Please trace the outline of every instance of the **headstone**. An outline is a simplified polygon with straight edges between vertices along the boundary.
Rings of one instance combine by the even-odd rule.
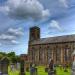
[[[45,68],[45,72],[48,72],[48,68]]]
[[[16,65],[16,69],[19,70],[20,70],[20,63],[17,63]]]
[[[0,73],[2,73],[2,75],[8,75],[8,71],[9,59],[7,57],[3,57],[0,61],[0,70],[1,72]]]
[[[67,68],[67,64],[65,64],[64,67],[64,72],[68,72]]]
[[[70,75],[75,75],[75,50],[72,55],[73,60],[72,64],[72,68],[71,72],[72,74]]]
[[[27,67],[26,70],[26,72],[29,72],[29,67]]]
[[[30,66],[30,75],[37,75],[37,68],[34,66],[36,65],[31,63]]]
[[[21,60],[20,67],[20,75],[25,75],[25,71],[24,60]]]
[[[37,68],[35,68],[35,75],[39,74],[37,72]]]
[[[2,72],[0,72],[0,75],[2,75]]]
[[[15,71],[15,64],[13,63],[9,65],[11,66],[10,67],[11,71]]]

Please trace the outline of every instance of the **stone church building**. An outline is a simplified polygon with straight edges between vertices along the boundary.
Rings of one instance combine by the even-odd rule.
[[[40,38],[40,28],[35,26],[36,27],[31,27],[30,29],[29,38],[28,53],[29,62],[34,62],[32,63],[41,64],[39,65],[44,64],[48,64],[51,57],[51,59],[53,59],[55,64],[61,64],[68,63],[68,64],[72,62],[71,53],[72,55],[72,53],[75,49],[75,35],[67,35],[54,37],[44,38]]]

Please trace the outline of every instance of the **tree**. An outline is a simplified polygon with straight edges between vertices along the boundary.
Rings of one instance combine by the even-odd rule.
[[[15,55],[16,57],[15,52],[11,52],[6,55],[9,57],[15,57]]]
[[[14,53],[16,52],[12,52],[5,54],[7,53],[1,52],[0,53],[0,59],[4,57],[4,56],[8,57],[11,61],[11,62],[16,63],[16,62],[20,62],[20,56],[18,56]]]
[[[2,56],[4,55],[0,54],[0,59],[4,57]]]

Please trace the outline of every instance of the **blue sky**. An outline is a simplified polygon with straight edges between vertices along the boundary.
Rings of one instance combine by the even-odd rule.
[[[7,53],[12,51],[16,52],[17,55],[22,54],[27,53],[28,49],[29,32],[29,28],[33,26],[37,26],[40,27],[41,31],[41,38],[51,37],[53,36],[57,36],[66,35],[75,34],[75,0],[0,0],[0,51],[7,52]]]

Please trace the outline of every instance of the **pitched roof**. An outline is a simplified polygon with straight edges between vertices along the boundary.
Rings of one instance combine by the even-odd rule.
[[[75,41],[75,35],[73,34],[74,35],[69,35],[59,36],[55,37],[43,38],[36,40],[35,40],[31,42],[30,41],[30,45],[41,44],[54,43],[67,42],[71,42]]]

